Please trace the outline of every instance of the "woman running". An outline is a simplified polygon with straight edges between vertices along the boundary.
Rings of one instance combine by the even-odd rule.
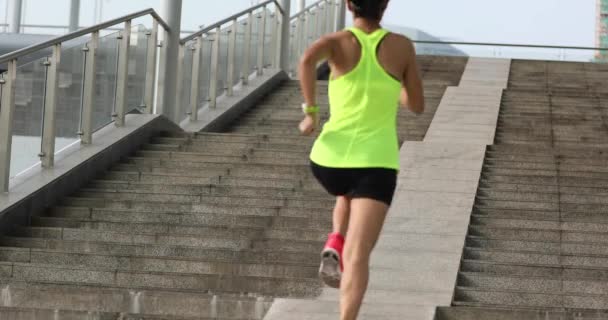
[[[305,102],[303,109],[305,116],[299,128],[303,135],[311,135],[317,128],[319,121],[316,99],[316,67],[319,62],[327,60],[331,69],[329,88],[330,118],[315,143],[310,156],[312,172],[323,187],[337,199],[333,214],[333,229],[322,253],[320,276],[327,285],[341,290],[341,320],[356,320],[368,284],[370,256],[378,238],[395,191],[399,164],[399,150],[396,121],[399,102],[417,114],[424,112],[424,97],[422,83],[417,69],[415,49],[411,41],[403,36],[391,33],[381,27],[380,22],[390,0],[345,0],[349,9],[354,15],[354,27],[322,37],[304,53],[299,68],[301,86]]]

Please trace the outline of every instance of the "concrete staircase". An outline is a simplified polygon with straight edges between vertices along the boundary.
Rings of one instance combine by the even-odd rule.
[[[608,209],[606,197],[608,193],[608,91],[605,84],[608,79],[608,68],[594,64],[549,62],[513,61],[509,87],[504,93],[494,146],[488,147],[462,260],[452,307],[438,309],[437,320],[508,319],[608,319]]]
[[[296,125],[301,116],[298,106],[301,99],[296,82],[287,82],[223,133],[168,133],[155,137],[135,153],[126,157],[84,188],[32,219],[28,226],[15,226],[13,233],[0,237],[0,319],[233,319],[262,319],[275,297],[313,297],[319,295],[322,287],[317,277],[318,254],[330,226],[333,199],[325,194],[309,174],[307,154],[314,138],[299,137]],[[422,139],[445,87],[457,83],[467,60],[458,58],[420,57],[431,111],[422,119],[400,114],[401,141]],[[326,84],[321,84],[319,103],[327,105]]]

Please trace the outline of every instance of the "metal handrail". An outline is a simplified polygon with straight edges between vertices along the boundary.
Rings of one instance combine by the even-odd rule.
[[[300,32],[291,36],[289,26],[289,11],[277,0],[267,0],[195,32],[179,41],[176,61],[176,101],[172,102],[174,114],[168,116],[176,122],[184,121],[184,115],[189,115],[189,121],[197,121],[197,115],[206,109],[216,109],[218,96],[224,95],[230,97],[237,86],[246,87],[251,76],[261,76],[269,69],[278,68],[287,69],[290,62],[298,59],[297,49],[316,37],[335,30],[337,15],[335,4],[343,0],[319,0],[304,12],[314,19],[302,19],[303,26],[312,23],[311,28],[300,27]],[[164,90],[165,80],[157,81],[157,64],[168,66],[169,61],[173,61],[168,45],[158,45],[159,24],[165,29],[165,36],[171,36],[169,25],[151,8],[71,33],[0,56],[0,64],[7,63],[6,71],[0,77],[1,98],[0,119],[0,193],[8,192],[10,179],[13,116],[15,112],[15,96],[19,59],[26,55],[44,50],[52,49],[52,53],[44,58],[45,75],[44,79],[43,108],[40,161],[43,168],[52,168],[54,164],[56,130],[56,113],[58,102],[62,45],[71,40],[91,35],[82,49],[82,74],[79,134],[81,143],[90,145],[93,141],[96,76],[100,33],[124,22],[124,28],[117,40],[114,103],[112,117],[117,127],[124,126],[129,103],[128,99],[132,20],[147,15],[153,16],[152,28],[146,31],[145,81],[140,111],[152,114],[156,91]],[[223,27],[229,25],[226,62],[220,62],[220,42]],[[204,72],[209,72],[207,96],[204,100],[199,96]],[[211,45],[211,63],[202,65],[203,49]],[[190,86],[189,103],[182,104],[185,87]],[[190,67],[186,67],[185,50],[192,50]],[[257,21],[257,34],[253,36],[254,17]],[[192,76],[190,80],[184,81],[186,76]],[[162,56],[157,62],[157,53]],[[245,17],[249,23],[242,23]],[[244,31],[239,32],[239,27],[243,27]],[[288,46],[293,40],[294,46]]]
[[[309,12],[316,7],[317,7],[322,3],[327,1],[325,0],[320,0],[306,7],[302,10],[301,11],[296,13],[290,17],[290,21],[292,21],[298,18],[302,15],[307,14],[305,13]]]
[[[277,0],[269,0],[244,10],[220,21],[206,27],[184,38],[179,43],[184,44],[187,42],[195,39],[205,34],[210,32],[219,27],[238,18],[256,10],[260,8],[268,6],[270,4],[275,3],[277,8],[281,14],[284,14],[283,9],[280,4]]]
[[[53,46],[71,40],[81,37],[85,35],[105,29],[120,23],[126,22],[143,16],[150,15],[168,32],[170,31],[169,25],[157,14],[155,10],[150,8],[105,22],[80,30],[61,36],[49,40],[41,43],[37,44],[0,56],[0,64],[2,64],[18,58]]]
[[[20,24],[21,28],[25,28],[46,29],[69,29],[70,27],[66,25],[54,25],[34,24]],[[181,30],[182,35],[183,34],[188,34],[196,32],[196,30]],[[111,28],[106,28],[107,30],[114,31],[119,31],[124,29],[117,27],[109,27]],[[4,23],[0,23],[0,27],[8,27],[9,25],[10,24]],[[83,29],[87,27],[79,27],[78,30],[82,30]]]
[[[499,43],[491,43],[469,42],[447,41],[438,41],[416,40],[412,40],[412,42],[422,44],[430,44],[453,45],[461,45],[484,46],[509,47],[531,48],[554,49],[564,49],[598,51],[608,51],[608,48],[590,47],[568,46],[546,45],[517,44]]]

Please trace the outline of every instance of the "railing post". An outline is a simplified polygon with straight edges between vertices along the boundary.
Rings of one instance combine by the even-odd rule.
[[[211,61],[210,78],[210,85],[209,94],[210,100],[209,104],[210,108],[215,108],[217,104],[217,92],[219,61],[220,44],[221,36],[221,27],[217,27],[215,33],[212,49]]]
[[[192,66],[192,76],[190,92],[190,109],[189,113],[191,121],[198,121],[198,114],[199,96],[200,90],[199,86],[200,80],[201,68],[200,64],[201,60],[201,55],[203,43],[203,39],[200,35],[196,40],[195,46],[192,59],[193,59]]]
[[[250,59],[251,53],[251,40],[253,20],[253,13],[249,12],[247,20],[247,24],[245,29],[244,50],[242,69],[242,81],[243,85],[247,85],[249,81],[250,69],[251,57]]]
[[[125,115],[127,107],[128,74],[131,30],[131,21],[126,21],[121,38],[118,58],[119,62],[117,77],[116,104],[115,116],[115,125],[118,127],[124,126],[125,122]]]
[[[258,41],[257,66],[257,75],[262,75],[264,67],[264,51],[266,35],[266,26],[267,16],[266,5],[263,8],[260,25],[258,29]]]
[[[154,110],[154,100],[156,85],[156,68],[158,36],[158,21],[155,19],[153,19],[153,25],[149,35],[148,42],[147,50],[145,88],[145,95],[144,99],[145,107],[145,113],[152,114]]]
[[[58,69],[60,61],[61,51],[61,44],[55,44],[52,49],[52,54],[45,64],[47,65],[47,76],[45,89],[43,126],[41,150],[40,156],[43,169],[44,168],[52,168],[54,164],[55,143],[56,135],[56,113],[58,82]]]
[[[87,46],[85,73],[84,81],[83,104],[82,118],[81,139],[82,144],[92,144],[93,120],[93,113],[95,101],[95,87],[97,51],[99,39],[99,32],[95,32],[91,34],[91,39]]]
[[[289,72],[289,53],[290,45],[289,47],[290,35],[290,16],[291,0],[282,0],[281,2],[283,11],[281,31],[281,42],[280,67],[282,71]]]
[[[4,193],[9,191],[9,187],[11,160],[12,134],[13,119],[15,107],[15,88],[17,65],[17,60],[12,60],[8,62],[7,71],[4,73],[3,78],[0,78],[0,122],[0,193]]]
[[[182,112],[184,80],[183,82],[184,72],[192,72],[192,70],[184,70],[186,44],[180,44],[178,50],[177,60],[178,59],[176,74],[176,89],[175,106],[173,106],[174,113],[172,117],[175,122],[179,124],[183,115]]]
[[[234,88],[235,59],[236,53],[235,55],[238,26],[238,20],[234,19],[230,33],[229,40],[228,49],[228,53],[227,82],[227,95],[232,97]]]

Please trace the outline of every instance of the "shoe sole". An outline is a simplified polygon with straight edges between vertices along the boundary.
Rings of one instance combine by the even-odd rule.
[[[340,286],[341,275],[339,257],[338,253],[332,249],[327,249],[322,252],[321,257],[321,265],[319,271],[319,276],[324,283],[328,286],[334,288],[339,288]]]

